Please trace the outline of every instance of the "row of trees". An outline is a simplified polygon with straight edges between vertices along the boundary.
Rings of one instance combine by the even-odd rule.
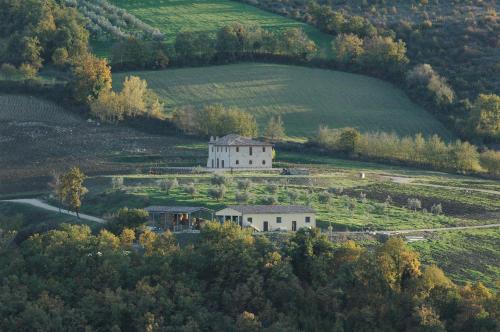
[[[117,42],[113,47],[111,58],[111,63],[118,68],[134,69],[139,68],[165,68],[170,61],[176,65],[194,65],[236,61],[242,59],[251,59],[255,57],[281,57],[303,61],[309,59],[315,54],[317,49],[315,43],[299,28],[289,28],[277,31],[270,31],[254,25],[246,25],[238,23],[233,23],[220,29],[215,33],[182,31],[177,34],[172,47],[160,43],[141,41],[135,38],[130,38]]]
[[[173,123],[186,134],[191,134],[203,136],[222,136],[233,133],[248,137],[258,137],[258,128],[257,123],[253,115],[247,112],[242,111],[234,107],[226,107],[220,104],[215,104],[206,106],[202,109],[188,108],[179,109],[175,110],[172,119]],[[263,137],[273,140],[280,140],[286,137],[285,127],[280,115],[276,116],[271,116],[263,133]]]
[[[377,159],[401,161],[413,165],[420,165],[437,169],[442,169],[468,173],[486,171],[492,174],[498,174],[500,165],[497,152],[484,152],[480,154],[475,146],[459,140],[452,143],[446,143],[436,135],[426,138],[419,134],[414,136],[400,137],[393,133],[366,133],[362,134],[355,128],[345,128],[338,130],[320,127],[316,140],[318,145],[329,150],[342,152],[352,155],[359,155]]]
[[[256,137],[258,133],[258,128],[255,118],[249,113],[245,112],[233,107],[227,108],[220,104],[216,104],[207,106],[200,110],[192,108],[186,108],[175,111],[172,120],[177,127],[186,133],[204,136],[222,136],[228,134],[233,133],[248,137]]]
[[[351,241],[336,247],[316,230],[301,230],[278,246],[262,236],[257,237],[231,223],[208,223],[193,246],[180,247],[172,233],[157,234],[144,230],[122,227],[93,234],[87,226],[64,226],[43,234],[36,234],[20,244],[0,247],[0,297],[3,301],[0,307],[0,331],[60,330],[131,331],[408,331],[494,331],[498,329],[499,297],[481,283],[456,286],[437,266],[422,266],[418,256],[399,239],[394,238],[368,251]],[[133,225],[142,218],[140,212],[121,211],[121,225]],[[142,250],[135,250],[133,245],[139,245]]]
[[[104,40],[123,39],[133,37],[146,40],[152,40],[161,41],[166,37],[156,28],[154,28],[140,20],[125,10],[117,7],[104,0],[67,0],[66,5],[76,8],[88,19],[86,26],[93,36],[99,40],[106,41]]]

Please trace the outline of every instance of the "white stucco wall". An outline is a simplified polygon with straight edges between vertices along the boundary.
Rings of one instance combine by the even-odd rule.
[[[264,231],[264,222],[268,221],[268,230],[272,231],[280,229],[292,230],[292,222],[296,220],[297,230],[304,227],[312,228],[316,227],[315,213],[302,213],[262,214],[243,214],[230,208],[226,208],[217,212],[216,211],[216,216],[224,217],[237,216],[241,216],[244,223],[249,222],[249,218],[252,218],[251,224],[260,231]],[[277,217],[281,217],[281,223],[277,223]],[[306,217],[310,217],[310,222],[306,223]]]
[[[264,228],[264,222],[267,221],[268,223],[269,231],[272,231],[280,229],[292,230],[292,221],[296,221],[297,230],[304,227],[309,227],[313,228],[316,227],[316,222],[314,213],[297,213],[293,214],[243,214],[243,221],[248,222],[248,218],[252,218],[251,224],[256,228],[263,232]],[[306,217],[310,217],[310,222],[308,223],[305,222]],[[277,223],[277,217],[281,217],[281,223]]]
[[[209,154],[207,162],[207,167],[210,168],[272,168],[272,146],[218,146],[210,142],[208,145]],[[217,159],[219,163],[217,167]]]

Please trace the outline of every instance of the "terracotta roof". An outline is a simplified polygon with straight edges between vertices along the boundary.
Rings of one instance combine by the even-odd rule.
[[[307,206],[289,205],[235,205],[226,207],[232,209],[244,214],[252,213],[259,214],[265,213],[276,214],[299,213],[315,213],[315,210],[312,208]]]
[[[216,139],[212,141],[210,141],[210,143],[215,145],[232,146],[271,146],[272,144],[255,140],[249,138],[234,134],[230,134]]]

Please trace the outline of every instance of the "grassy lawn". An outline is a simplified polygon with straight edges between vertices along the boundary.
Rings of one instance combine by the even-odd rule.
[[[481,281],[490,287],[497,289],[499,288],[500,276],[499,259],[500,255],[500,228],[495,229],[475,230],[449,232],[434,234],[431,240],[415,242],[410,244],[412,248],[419,252],[421,261],[426,264],[434,263],[441,267],[455,282],[463,284],[468,281]]]
[[[237,22],[245,24],[258,25],[270,30],[280,30],[285,28],[300,27],[316,42],[320,51],[318,55],[329,55],[332,37],[322,33],[315,28],[306,24],[258,9],[252,6],[234,1],[226,0],[144,0],[140,1],[130,0],[111,0],[113,4],[126,10],[144,22],[158,29],[167,36],[167,41],[172,42],[179,31],[206,32],[213,32],[229,24]],[[97,43],[99,53],[103,54],[104,45]]]
[[[68,223],[75,224],[75,223],[88,225],[92,227],[98,225],[95,223],[90,221],[84,220],[68,215],[42,209],[26,204],[6,202],[0,202],[0,228],[7,230],[16,230],[16,231],[27,228],[38,228],[46,226],[52,226],[63,223]]]
[[[228,106],[235,106],[254,114],[262,130],[272,115],[281,114],[287,130],[289,136],[314,136],[319,125],[327,125],[333,128],[337,128],[349,126],[358,128],[363,131],[378,131],[395,132],[402,135],[413,134],[421,132],[427,135],[436,133],[445,138],[450,138],[450,132],[436,119],[429,113],[409,100],[405,94],[395,86],[381,80],[365,76],[335,71],[294,66],[267,64],[246,63],[242,64],[196,68],[188,68],[159,71],[143,71],[113,74],[114,87],[119,89],[125,77],[129,75],[135,75],[147,80],[150,87],[157,92],[165,103],[168,111],[176,108],[188,106],[202,107],[204,105],[219,103]]]

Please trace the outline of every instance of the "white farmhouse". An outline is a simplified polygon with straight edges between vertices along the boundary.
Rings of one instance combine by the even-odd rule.
[[[215,213],[217,219],[221,222],[232,221],[244,227],[250,227],[263,232],[280,230],[295,231],[304,227],[311,228],[316,227],[315,210],[309,207],[293,205],[288,206],[270,205],[236,205],[230,206]]]
[[[224,169],[241,168],[272,168],[272,144],[251,139],[234,134],[230,134],[220,138],[214,138],[212,136],[208,145],[209,152],[207,164],[207,168],[220,168]]]

